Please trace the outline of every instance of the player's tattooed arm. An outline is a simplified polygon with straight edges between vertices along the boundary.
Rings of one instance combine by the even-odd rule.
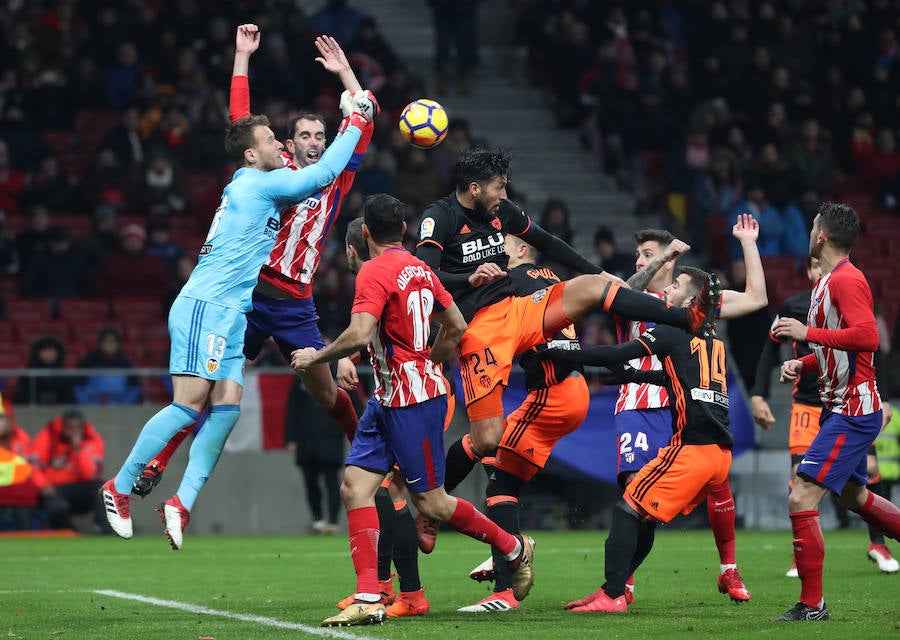
[[[666,248],[662,253],[655,258],[640,271],[629,278],[626,282],[631,288],[640,291],[645,290],[658,271],[668,262],[676,259],[685,253],[690,250],[690,246],[680,240],[674,239]]]

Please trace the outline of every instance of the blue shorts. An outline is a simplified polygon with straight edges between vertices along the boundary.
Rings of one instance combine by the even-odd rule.
[[[366,410],[360,418],[346,463],[377,473],[386,473],[397,463],[410,490],[420,494],[442,486],[445,478],[445,456],[443,438],[444,419],[447,412],[447,396],[441,396],[424,402],[400,408],[385,407],[373,397],[368,402]]]
[[[243,366],[245,359],[243,353],[244,336],[247,326],[245,313],[240,310],[193,298],[178,296],[173,303],[169,312],[168,325],[171,342],[169,371],[172,375],[187,374],[210,380],[230,379],[243,386]]]
[[[853,417],[825,410],[822,414],[819,432],[810,445],[798,467],[797,472],[823,485],[835,493],[840,494],[849,480],[860,486],[867,486],[867,451],[881,430],[882,422],[882,410],[868,415]]]
[[[265,340],[272,336],[286,361],[290,362],[292,350],[311,346],[321,350],[325,345],[317,325],[318,316],[312,297],[300,299],[276,299],[253,292],[253,310],[247,314],[247,327],[243,354],[249,359],[255,359],[259,354]]]
[[[618,446],[618,476],[620,477],[639,470],[656,457],[659,450],[670,443],[672,436],[672,419],[670,408],[634,410],[626,410],[614,415]]]

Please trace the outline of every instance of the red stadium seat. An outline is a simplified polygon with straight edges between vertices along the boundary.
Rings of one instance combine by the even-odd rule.
[[[51,318],[51,307],[48,299],[38,298],[18,298],[7,301],[7,318],[16,322],[45,320]]]
[[[70,335],[69,327],[65,321],[57,320],[34,320],[32,321],[24,322],[17,325],[17,331],[20,342],[25,345],[31,345],[37,338],[45,336],[52,336],[62,340],[64,344],[68,342]]]
[[[113,312],[116,319],[125,324],[136,323],[141,324],[162,320],[164,317],[161,300],[153,298],[117,298],[112,299]]]
[[[110,315],[110,305],[108,300],[93,298],[72,298],[68,299],[59,299],[58,306],[60,316],[67,320],[99,320],[108,319]]]
[[[4,350],[0,350],[0,369],[19,369],[24,368],[27,362],[27,356],[24,352],[2,349]]]

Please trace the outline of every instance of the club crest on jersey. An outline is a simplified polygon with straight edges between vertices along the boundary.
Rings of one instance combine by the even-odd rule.
[[[479,381],[480,385],[486,389],[491,388],[492,379],[487,375],[481,375]]]
[[[435,227],[435,219],[429,217],[422,220],[420,227],[420,240],[432,237]]]
[[[498,230],[501,230],[502,226],[502,224],[499,218],[496,217],[491,219],[490,223],[492,227]]]
[[[219,367],[219,361],[214,358],[209,358],[205,364],[207,372],[211,374],[215,372]]]
[[[547,288],[544,288],[534,292],[531,297],[532,301],[536,303],[540,302],[545,296],[548,290]]]
[[[564,328],[561,332],[563,336],[569,339],[573,339],[577,338],[577,334],[574,325],[571,324]]]

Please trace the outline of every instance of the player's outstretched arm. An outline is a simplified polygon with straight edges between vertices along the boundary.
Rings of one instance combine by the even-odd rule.
[[[241,118],[250,114],[250,101],[248,77],[249,71],[249,58],[259,47],[261,35],[257,26],[253,24],[244,24],[237,27],[236,44],[229,99],[229,118],[231,122],[235,122]]]
[[[742,214],[737,216],[737,220],[733,228],[732,234],[741,244],[743,251],[746,276],[745,292],[729,290],[723,290],[720,317],[724,319],[739,317],[765,307],[768,303],[765,276],[757,244],[759,232],[759,223],[749,214]]]
[[[637,339],[622,344],[598,346],[587,349],[579,350],[547,349],[533,354],[540,359],[551,359],[555,361],[588,366],[607,366],[621,364],[633,359],[649,355],[653,352],[644,341]]]
[[[320,350],[310,347],[293,351],[291,355],[291,367],[298,372],[303,372],[315,364],[334,361],[349,356],[368,344],[377,326],[378,319],[370,313],[364,312],[352,313],[350,324],[335,340]]]
[[[441,312],[433,312],[432,318],[440,324],[440,329],[432,346],[429,353],[429,359],[436,363],[441,363],[450,359],[455,354],[456,346],[468,326],[457,306],[454,302],[445,310]]]
[[[641,270],[629,278],[626,282],[628,286],[636,290],[641,291],[645,290],[658,271],[668,262],[676,259],[690,250],[690,246],[680,240],[674,239],[660,255],[655,258]]]
[[[318,36],[315,41],[315,45],[321,56],[314,59],[321,64],[328,71],[337,75],[346,90],[352,94],[363,89],[353,71],[345,54],[337,41],[332,36]]]

